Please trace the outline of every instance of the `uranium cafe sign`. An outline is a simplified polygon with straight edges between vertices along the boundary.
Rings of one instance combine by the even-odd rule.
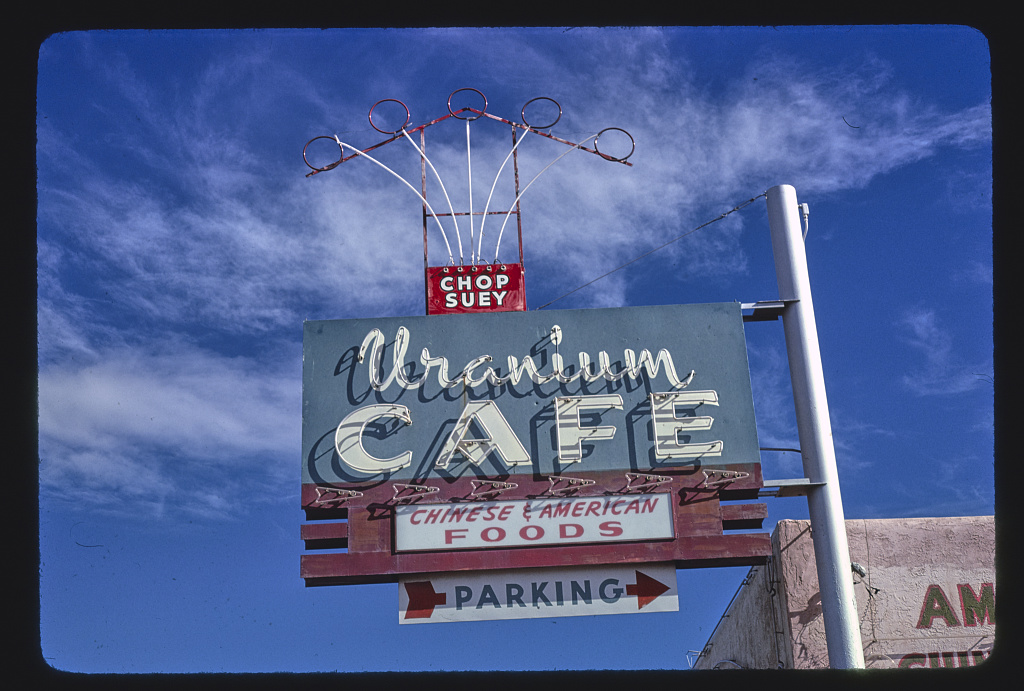
[[[424,612],[431,601],[450,618],[501,602],[521,612],[536,587],[538,607],[557,602],[579,614],[659,609],[674,598],[657,567],[760,564],[771,551],[768,534],[755,532],[766,514],[764,505],[734,501],[756,499],[762,480],[740,304],[715,304],[533,312],[514,311],[420,317],[309,321],[304,324],[303,367],[302,504],[306,514],[300,572],[308,585],[395,582],[413,583],[413,612]],[[556,569],[549,591],[514,570]],[[573,568],[603,566],[623,573],[575,573]],[[473,572],[511,573],[499,584]],[[438,285],[458,289],[457,276]]]

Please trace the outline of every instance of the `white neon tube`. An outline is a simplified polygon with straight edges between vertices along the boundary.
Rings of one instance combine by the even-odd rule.
[[[512,148],[501,165],[495,177],[486,203],[481,225],[481,231],[479,235],[477,256],[482,256],[482,243],[483,233],[492,196],[498,180],[503,169],[518,147],[526,137],[525,135],[532,131],[527,125],[523,135]],[[497,247],[496,250],[495,259],[493,263],[497,263]]]
[[[498,251],[505,226],[516,204],[522,196],[537,179],[542,174],[556,162],[569,153],[581,147],[586,142],[600,136],[600,132],[585,139],[554,159],[531,180],[515,199],[506,216],[501,228],[496,246],[495,257],[494,263],[497,262]]]
[[[444,240],[448,251],[450,261],[454,266],[454,260],[447,236],[436,214],[427,200],[409,183],[403,178],[385,165],[375,159],[371,156],[349,144],[341,142],[335,134],[335,139],[340,147],[347,146],[357,154],[366,158],[378,165],[397,178],[411,190],[426,205],[437,224]],[[460,259],[461,257],[461,246],[460,248]]]
[[[439,174],[428,157],[424,153],[415,143],[410,135],[403,129],[402,131],[406,139],[426,162],[431,169],[441,187],[449,207],[452,217],[457,237],[457,242],[460,249],[460,264],[462,264],[463,256],[462,251],[461,238],[458,225],[453,206],[442,180]],[[437,219],[435,214],[435,221]]]

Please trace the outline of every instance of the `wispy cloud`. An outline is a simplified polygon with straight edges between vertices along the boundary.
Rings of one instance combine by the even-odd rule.
[[[280,361],[291,364],[280,366],[246,357],[228,357],[180,343],[165,343],[162,352],[137,347],[105,350],[89,365],[71,360],[42,369],[39,379],[40,403],[39,420],[42,484],[60,488],[63,494],[84,497],[101,504],[116,505],[126,497],[145,503],[184,493],[225,491],[232,486],[247,486],[249,494],[261,494],[256,487],[270,487],[278,493],[299,449],[300,390],[297,351]]]
[[[546,171],[523,197],[525,246],[533,300],[551,299],[783,181],[816,195],[852,189],[947,147],[982,147],[991,137],[988,104],[947,113],[893,89],[888,65],[875,61],[811,69],[784,57],[755,58],[718,93],[698,85],[662,30],[572,32],[559,40],[495,32],[483,43],[478,35],[443,32],[409,47],[416,34],[389,39],[387,57],[410,68],[399,75],[374,60],[380,39],[358,31],[360,70],[341,71],[338,84],[313,78],[305,67],[277,58],[266,36],[257,37],[253,49],[213,51],[148,72],[122,52],[82,34],[69,53],[92,80],[54,98],[41,97],[38,135],[40,408],[41,478],[50,487],[67,481],[96,500],[111,492],[130,496],[139,485],[170,487],[169,498],[188,492],[178,453],[205,460],[231,478],[244,458],[293,458],[299,417],[298,336],[302,319],[419,313],[422,308],[421,202],[393,177],[365,160],[355,160],[307,179],[300,148],[311,136],[339,132],[361,147],[384,139],[366,125],[366,111],[378,98],[406,97],[417,124],[442,114],[455,74],[426,73],[420,66],[438,58],[457,71],[457,55],[480,67],[498,55],[517,55],[510,91],[484,72],[457,76],[480,77],[496,114],[517,120],[522,102],[537,95],[557,97],[566,112],[553,133],[578,142],[606,127],[625,127],[637,141],[631,169],[576,150]],[[746,272],[740,213],[663,250],[685,276],[722,278]],[[954,368],[948,338],[925,313],[906,319],[911,344],[925,353],[925,367],[905,382],[920,393],[938,391],[949,378],[966,388],[972,376]],[[428,152],[459,208],[467,206],[464,124],[430,132]],[[495,173],[510,148],[506,129],[494,134],[478,122],[473,126],[474,208],[481,211]],[[579,292],[574,306],[627,305],[633,284],[650,279],[639,265],[603,280],[599,291]],[[564,145],[534,136],[519,149],[523,184],[565,150]],[[756,392],[764,445],[792,445],[796,431],[772,417],[774,389]],[[418,187],[418,155],[403,141],[374,152]],[[754,354],[771,381],[779,373],[778,353]],[[431,258],[448,259],[434,224],[429,224]],[[506,170],[492,208],[506,209],[511,201]],[[47,62],[44,50],[40,79],[53,81],[63,65]],[[282,343],[291,344],[290,367],[278,366]],[[488,220],[486,249],[501,224]],[[197,505],[216,506],[219,497],[195,498]],[[516,251],[508,229],[501,247]],[[431,179],[431,201],[444,204]],[[174,36],[159,35],[162,48],[173,44]],[[608,133],[601,145],[620,147]]]
[[[899,515],[912,517],[991,515],[994,511],[992,488],[994,481],[993,460],[989,457],[968,454],[959,457],[934,461],[930,472],[921,474],[920,481],[909,487],[890,486],[889,491],[896,492],[904,497]],[[965,477],[969,477],[971,481],[965,482]]]
[[[127,116],[143,124],[123,135],[125,153],[146,166],[139,176],[91,162],[88,175],[62,186],[40,185],[46,220],[85,243],[95,260],[110,267],[108,288],[129,285],[123,306],[149,316],[231,319],[247,331],[283,327],[311,304],[336,304],[340,294],[351,309],[414,308],[419,301],[405,298],[418,290],[419,200],[403,185],[367,161],[357,160],[309,180],[278,164],[278,143],[263,136],[269,111],[256,85],[292,83],[286,92],[304,102],[322,100],[315,87],[307,97],[298,88],[312,85],[268,60],[240,55],[213,61],[176,101],[165,98],[123,63],[109,73],[126,95]],[[959,113],[944,113],[887,89],[887,66],[870,62],[850,68],[812,71],[784,59],[754,63],[722,94],[706,94],[689,82],[682,65],[672,60],[661,32],[591,32],[568,64],[556,63],[557,42],[533,45],[526,65],[544,65],[544,85],[561,84],[568,107],[558,131],[578,140],[609,126],[625,126],[638,142],[631,169],[575,151],[546,172],[523,198],[529,263],[551,277],[552,288],[575,287],[782,180],[810,194],[861,187],[877,176],[931,155],[941,146],[975,146],[987,141],[990,127],[987,103]],[[738,215],[663,251],[681,261],[680,271],[692,276],[730,275],[745,270],[739,241],[742,219]],[[458,126],[431,132],[430,154],[460,208],[466,206],[464,142]],[[481,210],[495,170],[509,148],[506,142],[480,136],[487,129],[480,123],[475,153],[475,208]],[[520,146],[524,183],[566,148],[537,138]],[[387,160],[418,188],[419,162],[413,149],[398,141],[387,148]],[[613,49],[637,57],[580,73],[579,66]],[[599,293],[604,303],[624,301],[628,272]],[[44,141],[42,164],[62,166]],[[443,246],[432,221],[427,230],[436,253]],[[295,132],[292,155],[297,162],[304,132]],[[842,121],[844,116],[860,123],[855,130]],[[502,184],[502,207],[509,201]]]
[[[988,263],[977,260],[971,260],[964,263],[953,277],[966,282],[991,287],[993,284],[993,271],[991,263]]]
[[[966,363],[955,350],[951,333],[940,321],[933,309],[917,309],[906,313],[899,323],[905,335],[904,340],[924,357],[924,362],[915,370],[903,375],[900,380],[911,390],[919,395],[933,395],[961,393],[979,388],[991,377],[992,362]]]

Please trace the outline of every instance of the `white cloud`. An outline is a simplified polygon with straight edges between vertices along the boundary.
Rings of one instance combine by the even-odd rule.
[[[246,456],[261,454],[285,454],[294,449],[296,424],[295,415],[300,412],[298,356],[286,367],[276,367],[249,358],[232,358],[185,347],[169,353],[145,352],[139,348],[107,352],[97,363],[81,367],[71,363],[51,366],[40,374],[40,433],[71,448],[80,444],[115,450],[126,442],[167,449],[190,448],[196,454],[233,463]]]
[[[355,160],[310,179],[299,177],[308,170],[277,167],[278,143],[261,137],[268,114],[257,85],[276,84],[289,95],[310,87],[300,102],[324,103],[320,87],[264,55],[241,54],[210,63],[177,101],[167,100],[121,62],[113,71],[143,125],[126,135],[132,157],[156,170],[148,180],[97,169],[71,189],[40,188],[46,219],[87,242],[96,261],[111,268],[109,283],[127,308],[162,319],[232,321],[236,328],[259,331],[287,326],[306,305],[335,304],[339,297],[354,311],[419,307],[420,202],[406,187],[367,161]],[[806,194],[862,187],[874,177],[930,155],[940,146],[969,146],[989,140],[988,104],[948,115],[887,89],[887,66],[871,63],[850,70],[812,71],[782,59],[751,64],[756,81],[739,74],[723,95],[699,91],[668,49],[664,33],[646,30],[588,32],[571,44],[579,50],[567,63],[553,61],[559,42],[538,42],[518,63],[524,74],[543,64],[545,90],[558,83],[566,113],[554,133],[578,141],[610,125],[628,128],[638,143],[632,169],[575,151],[549,169],[523,197],[524,229],[531,266],[568,290],[674,237],[773,184],[789,182]],[[728,275],[745,271],[737,224],[716,224],[663,251],[677,255],[687,276]],[[466,208],[464,137],[459,123],[430,129],[428,150],[459,208]],[[476,123],[474,207],[481,211],[495,171],[509,148],[506,141],[487,140],[485,123]],[[566,147],[532,136],[519,148],[523,185]],[[412,148],[398,142],[375,151],[419,188],[419,163]],[[632,273],[628,272],[592,298],[621,305]],[[601,62],[601,69],[580,70],[580,66],[612,53],[636,58]],[[434,258],[445,256],[433,222],[428,229]],[[460,49],[481,51],[479,37],[459,42]],[[491,39],[523,47],[523,40],[490,35]],[[445,210],[444,198],[432,192],[434,209]],[[296,138],[292,154],[297,164],[302,143]],[[844,115],[860,123],[855,130],[843,122]],[[237,114],[236,131],[223,111]],[[515,251],[507,230],[504,247]]]
[[[283,476],[278,466],[291,467],[299,452],[301,407],[299,361],[297,351],[284,359],[284,367],[247,357],[228,357],[180,344],[114,349],[99,352],[90,364],[67,361],[42,369],[39,379],[40,478],[43,485],[115,504],[118,497],[145,502],[192,492],[191,486],[204,483],[211,473],[221,478],[202,491],[210,494],[233,484],[275,484]]]
[[[902,376],[901,381],[911,390],[919,395],[954,394],[977,389],[991,376],[992,366],[991,361],[982,363],[966,363],[955,351],[951,332],[940,322],[933,309],[917,309],[906,313],[898,325],[908,334],[903,338],[909,345],[924,356],[924,363],[914,371]]]
[[[970,283],[993,287],[993,270],[991,264],[977,260],[971,260],[964,263],[957,271],[954,275],[955,278]]]
[[[139,485],[170,487],[168,497],[189,495],[173,455],[183,452],[231,475],[255,454],[290,465],[298,448],[299,382],[297,344],[280,367],[272,342],[297,343],[302,319],[419,313],[422,308],[421,206],[414,193],[368,161],[356,160],[307,179],[300,148],[312,136],[337,132],[361,147],[384,139],[367,127],[366,112],[376,98],[408,97],[415,125],[442,114],[452,78],[428,69],[440,55],[446,67],[515,54],[511,75],[504,59],[489,74],[507,77],[514,93],[496,88],[490,112],[516,120],[525,99],[548,94],[563,103],[563,119],[552,133],[577,142],[608,126],[629,129],[637,145],[630,168],[575,150],[544,173],[523,197],[523,221],[531,306],[565,293],[781,182],[815,195],[852,189],[946,147],[978,147],[990,141],[989,104],[947,113],[891,89],[890,67],[876,61],[812,70],[781,58],[752,58],[747,73],[739,73],[717,94],[695,81],[684,59],[671,52],[664,31],[571,31],[565,41],[540,40],[543,30],[481,35],[440,30],[389,38],[396,62],[378,66],[372,35],[351,34],[363,46],[358,69],[340,73],[338,84],[312,76],[260,43],[260,50],[216,53],[200,64],[169,63],[157,82],[139,72],[123,51],[104,52],[98,43],[83,41],[79,59],[95,65],[98,82],[74,94],[74,106],[91,117],[104,152],[56,110],[39,124],[39,292],[41,476],[49,487],[70,480],[83,492],[107,488],[131,495]],[[664,249],[686,276],[721,278],[745,273],[742,211]],[[925,313],[906,319],[911,344],[925,353],[925,367],[905,382],[920,393],[971,385],[970,375],[953,368],[949,340]],[[752,351],[752,367],[771,384],[755,390],[763,446],[795,446],[795,427],[772,412],[780,392],[789,390],[779,353]],[[428,132],[428,151],[458,209],[466,207],[465,128],[460,122]],[[482,121],[473,125],[474,210],[482,210],[495,173],[510,146],[505,129],[492,136]],[[626,305],[635,282],[650,280],[640,261],[576,296],[587,306]],[[523,186],[566,147],[533,135],[519,147]],[[373,152],[419,189],[419,160],[410,146],[399,141]],[[505,171],[491,208],[505,210],[511,202]],[[433,222],[428,227],[432,260],[447,258]],[[502,257],[516,253],[512,221],[502,241]],[[226,495],[213,490],[195,506],[218,507]],[[495,241],[500,217],[490,217],[484,247]],[[433,180],[429,196],[437,211],[447,207]],[[193,346],[197,342],[232,342],[231,348]],[[780,473],[790,477],[792,460],[783,458]],[[408,73],[391,71],[391,64],[407,64]]]

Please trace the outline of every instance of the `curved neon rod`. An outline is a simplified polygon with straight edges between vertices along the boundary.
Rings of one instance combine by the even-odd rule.
[[[687,388],[696,376],[693,369],[680,380],[670,352],[663,348],[654,356],[646,347],[637,355],[633,349],[625,349],[623,353],[624,367],[614,372],[607,351],[598,352],[598,365],[594,369],[589,354],[582,352],[578,353],[579,369],[571,374],[566,374],[563,356],[556,350],[551,359],[552,372],[542,375],[531,356],[526,354],[521,360],[514,356],[507,356],[508,374],[501,376],[486,363],[494,362],[492,356],[485,354],[472,359],[451,379],[448,374],[450,364],[445,356],[432,356],[427,348],[422,349],[419,359],[424,368],[422,376],[410,380],[408,373],[410,363],[406,358],[411,338],[408,328],[400,326],[397,332],[392,353],[390,369],[382,378],[384,351],[387,339],[378,328],[371,329],[364,338],[355,361],[367,364],[370,386],[376,391],[382,391],[393,383],[406,390],[416,389],[424,385],[431,375],[431,369],[436,370],[438,385],[447,389],[461,385],[472,389],[487,382],[496,387],[508,384],[515,386],[525,377],[539,386],[556,379],[561,383],[571,383],[580,378],[591,384],[603,378],[614,383],[625,377],[638,381],[645,370],[651,380],[658,376],[663,368],[673,390]],[[551,328],[551,342],[561,341],[561,329],[557,325]],[[476,373],[480,368],[484,368],[482,373]]]
[[[406,139],[414,148],[426,162],[431,169],[440,185],[446,199],[451,212],[460,251],[460,266],[463,262],[463,257],[460,232],[454,210],[447,191],[439,174],[429,159],[425,154],[415,143],[403,126],[402,131]]]
[[[516,143],[512,148],[499,168],[498,172],[495,176],[485,208],[481,225],[481,231],[479,236],[477,256],[482,258],[482,241],[484,228],[491,199],[499,177],[508,160],[526,137],[526,134],[532,131],[530,127],[526,126],[523,136]],[[497,252],[496,252],[494,264],[497,260]]]
[[[474,231],[473,212],[472,177],[471,155],[470,138],[470,119],[466,119],[467,160],[468,182],[469,204],[470,236],[471,264],[476,264],[473,249]]]
[[[506,215],[501,228],[496,245],[494,264],[496,263],[501,240],[505,226],[516,204],[522,196],[537,179],[542,174],[556,162],[569,153],[579,148],[589,140],[597,138],[601,134],[600,132],[583,140],[562,154],[557,157],[541,170],[526,186],[515,199],[512,205]]]
[[[454,265],[454,260],[447,236],[436,214],[427,200],[410,184],[403,178],[392,170],[369,155],[359,150],[353,146],[343,142],[335,135],[334,138],[341,147],[347,146],[357,154],[366,158],[383,168],[397,178],[409,188],[427,207],[437,223],[448,250],[450,263]],[[461,246],[460,248],[460,257],[461,255]]]

